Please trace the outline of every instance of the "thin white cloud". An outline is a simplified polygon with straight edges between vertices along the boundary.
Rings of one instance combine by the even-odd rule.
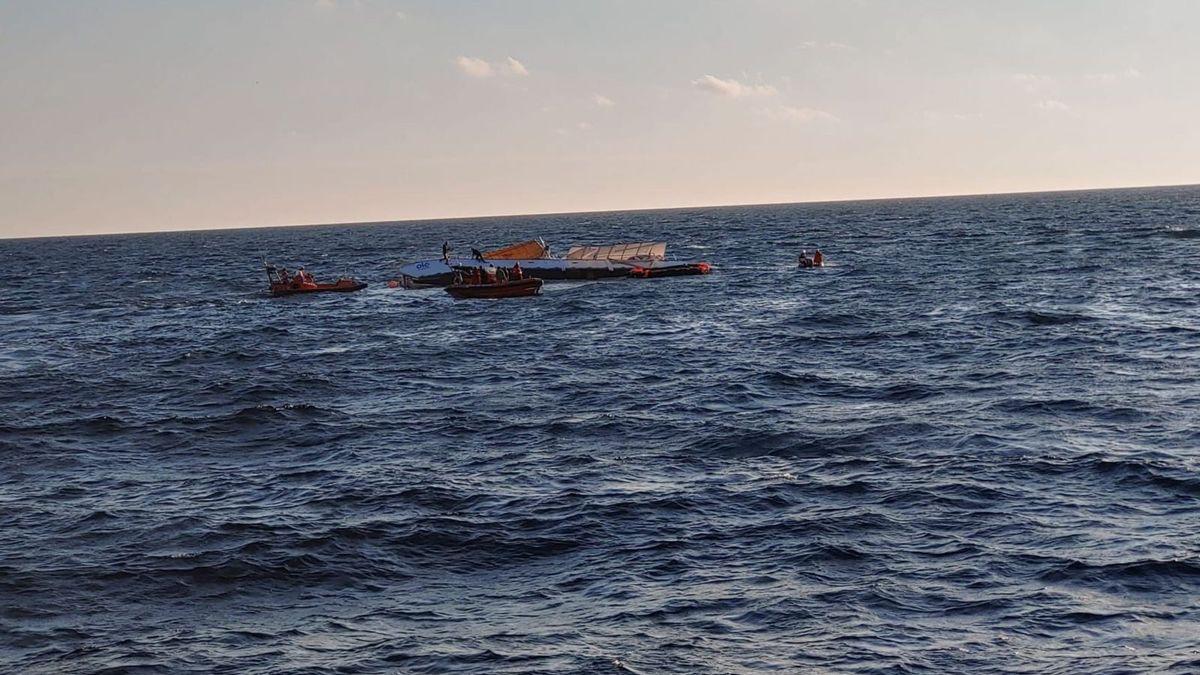
[[[615,102],[611,99],[601,94],[593,94],[592,99],[595,104],[599,107],[608,108],[615,106]]]
[[[464,56],[458,56],[454,62],[461,72],[471,77],[478,78],[488,78],[499,74],[508,77],[525,77],[529,75],[528,69],[519,61],[511,56],[501,62],[491,63],[479,58]]]
[[[395,19],[399,21],[405,21],[408,17],[406,13],[402,11],[395,11],[394,14]]]
[[[822,42],[809,40],[802,42],[798,45],[800,49],[811,50],[823,49],[837,51],[857,51],[856,47],[845,43],[834,41]]]
[[[765,116],[772,120],[803,124],[815,122],[836,122],[840,121],[838,117],[826,111],[806,107],[779,106],[771,108],[767,108],[762,111]]]
[[[966,121],[982,119],[984,114],[978,112],[970,113],[929,109],[922,112],[925,120],[931,122],[958,121]]]
[[[1011,76],[1012,81],[1030,93],[1045,89],[1054,84],[1054,79],[1050,77],[1036,74],[1026,73],[1016,73]]]
[[[1050,99],[1039,101],[1034,105],[1039,109],[1049,111],[1061,112],[1070,110],[1070,106],[1058,100]]]
[[[529,75],[527,68],[519,61],[513,57],[509,56],[501,65],[500,71],[507,75],[519,77],[525,77]]]
[[[455,59],[455,64],[462,73],[471,77],[480,78],[484,78],[491,77],[494,73],[492,66],[487,62],[478,58],[464,56],[460,56]]]
[[[1142,73],[1137,69],[1132,67],[1128,67],[1118,71],[1089,74],[1084,77],[1089,81],[1105,84],[1113,84],[1122,81],[1142,78]]]
[[[733,98],[756,96],[772,96],[778,94],[778,90],[770,85],[750,85],[744,84],[734,79],[722,79],[709,74],[707,74],[691,82],[698,89],[718,95]]]
[[[577,122],[576,127],[581,131],[587,131],[592,129],[594,127],[590,123],[586,122]]]
[[[313,4],[314,7],[325,10],[336,9],[338,5],[337,0],[315,0]]]

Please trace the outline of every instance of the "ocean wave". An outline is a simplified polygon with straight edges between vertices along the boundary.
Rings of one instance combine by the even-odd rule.
[[[52,271],[15,279],[0,314],[7,341],[0,371],[0,598],[0,672],[231,670],[241,672],[555,672],[972,671],[1187,670],[1193,658],[1200,565],[1189,548],[1197,520],[1195,338],[1190,214],[1200,213],[1196,189],[1162,190],[556,216],[471,221],[470,237],[485,247],[540,234],[557,243],[661,237],[676,251],[703,251],[722,272],[708,277],[551,284],[531,302],[455,303],[439,291],[384,290],[375,281],[396,276],[394,259],[435,255],[450,227],[440,223],[2,242],[3,260]],[[260,262],[245,251],[314,256],[314,271],[344,267],[374,284],[366,294],[282,301],[265,296]],[[796,274],[795,249],[816,241],[830,248],[835,268]]]

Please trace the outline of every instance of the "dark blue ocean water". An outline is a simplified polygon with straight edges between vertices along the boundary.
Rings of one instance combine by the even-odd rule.
[[[732,673],[818,671],[921,672],[1117,672],[1200,669],[1200,187],[1163,189],[683,210],[0,242],[0,672],[441,673]],[[717,266],[710,277],[549,284],[539,299],[455,303],[440,290],[387,290],[399,261],[437,256],[443,239],[484,248],[539,235],[556,245],[662,238],[679,257],[705,257]],[[325,276],[352,272],[373,284],[362,294],[272,299],[265,295],[261,256]],[[792,266],[799,248],[818,243],[833,266],[798,274]]]

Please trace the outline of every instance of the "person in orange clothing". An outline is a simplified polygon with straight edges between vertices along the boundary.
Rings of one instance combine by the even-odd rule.
[[[523,279],[523,271],[521,267],[518,262],[515,262],[512,269],[512,273],[511,278],[516,281],[519,281]]]
[[[819,267],[823,266],[823,255],[820,249],[816,249],[813,256],[812,260],[814,266]]]

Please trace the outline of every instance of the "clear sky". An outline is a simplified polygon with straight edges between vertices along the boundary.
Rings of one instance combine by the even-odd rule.
[[[383,220],[479,215],[1187,183],[1200,183],[1200,1],[960,0],[827,1],[575,0],[0,0],[0,237]]]

